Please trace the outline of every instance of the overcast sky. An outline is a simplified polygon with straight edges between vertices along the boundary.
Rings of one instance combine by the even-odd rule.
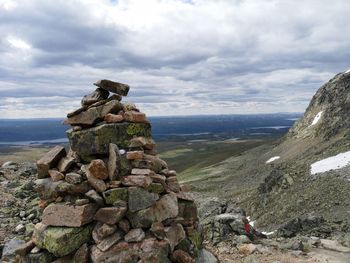
[[[105,78],[129,84],[131,88],[127,101],[134,102],[149,115],[221,114],[281,112],[303,112],[316,89],[335,74],[350,68],[350,1],[346,0],[194,0],[166,0],[162,1],[146,0],[115,1],[103,0],[0,0],[0,118],[61,117],[73,109],[79,107],[82,96],[94,90],[93,82]]]

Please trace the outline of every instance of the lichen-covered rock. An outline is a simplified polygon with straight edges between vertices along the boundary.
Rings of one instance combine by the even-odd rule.
[[[126,188],[114,188],[103,192],[103,196],[105,200],[106,204],[112,205],[118,201],[127,201],[128,199],[128,189]]]
[[[109,148],[109,143],[113,143],[117,145],[121,148],[125,148],[128,147],[129,141],[131,139],[135,136],[151,137],[151,131],[150,124],[146,123],[115,123],[113,124],[106,124],[88,129],[80,131],[73,131],[71,130],[67,132],[71,147],[71,148],[78,153],[80,157],[86,160],[89,160],[89,156],[100,154],[108,154]]]
[[[130,212],[135,212],[139,210],[144,209],[153,205],[159,198],[158,194],[152,193],[142,188],[138,187],[129,187],[128,190],[128,207]]]
[[[151,226],[153,222],[160,222],[169,218],[175,218],[178,214],[179,210],[176,196],[173,192],[169,194],[165,195],[158,200],[154,205],[148,208],[138,211],[134,213],[128,212],[127,215],[129,219],[133,228],[147,228]]]
[[[46,227],[42,224],[37,224],[34,230],[34,236],[33,234],[35,244],[39,247],[45,249],[51,253],[58,257],[62,257],[67,255],[73,252],[79,248],[83,244],[89,241],[91,237],[91,233],[93,228],[93,223],[82,227],[54,227],[52,226]]]

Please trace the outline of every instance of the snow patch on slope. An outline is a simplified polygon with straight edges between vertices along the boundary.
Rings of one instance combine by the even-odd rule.
[[[346,73],[350,73],[350,69],[345,72]]]
[[[350,164],[350,151],[342,153],[341,153],[337,155],[318,161],[312,164],[311,165],[311,173],[312,175],[328,171],[342,168]]]
[[[315,117],[311,125],[309,126],[312,126],[318,123],[321,118],[323,111],[320,111]]]
[[[266,164],[270,163],[276,160],[280,159],[280,156],[276,156],[272,157],[266,161]]]

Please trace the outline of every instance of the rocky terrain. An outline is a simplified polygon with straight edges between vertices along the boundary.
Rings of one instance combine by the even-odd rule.
[[[350,106],[350,73],[340,73],[319,89],[312,100],[302,119],[295,123],[286,136],[274,142],[258,146],[218,163],[178,176],[182,185],[177,184],[176,173],[168,169],[163,161],[156,157],[153,147],[144,147],[147,143],[135,148],[130,145],[134,137],[151,138],[150,129],[144,115],[133,105],[125,105],[117,111],[109,113],[85,105],[80,109],[68,115],[66,123],[72,125],[72,130],[68,132],[71,149],[64,158],[69,165],[69,159],[74,159],[59,181],[80,179],[88,183],[101,199],[106,203],[106,192],[119,188],[127,189],[128,194],[138,187],[147,200],[136,199],[135,203],[128,199],[106,207],[126,208],[130,211],[120,220],[127,220],[144,240],[150,239],[169,242],[171,248],[166,253],[169,260],[176,262],[190,262],[196,258],[196,262],[276,262],[350,262],[350,178],[349,129],[350,121],[347,110]],[[1,204],[2,244],[16,236],[30,242],[33,231],[39,231],[33,226],[42,220],[50,225],[56,218],[46,219],[45,210],[49,202],[40,200],[35,191],[33,174],[38,173],[32,165],[7,163],[0,170],[1,190],[6,196]],[[176,233],[186,233],[179,239],[191,241],[184,248],[167,236],[161,240],[153,231],[148,212],[163,198],[174,194],[178,202],[178,210],[183,212],[175,221],[162,220],[164,231],[176,226]],[[110,137],[122,152],[116,151],[119,160],[122,156],[132,164],[127,173],[120,172],[126,167],[121,163],[117,180],[107,177],[103,179],[89,175],[88,168],[96,161],[105,163],[108,173],[110,170]],[[74,199],[69,191],[64,191],[52,201],[65,206],[85,206],[95,202],[91,197],[80,194]],[[192,202],[188,189],[192,194],[197,205],[201,228],[196,224],[198,215],[180,208],[180,202]],[[121,233],[120,238],[111,247],[129,243],[124,238],[130,233],[117,224],[113,233]],[[204,235],[204,245],[207,250],[193,249],[201,235],[191,239],[191,231],[195,229]],[[100,226],[95,225],[90,240],[85,242],[92,251],[103,248],[93,234]],[[267,239],[258,235],[251,239],[242,221],[246,217],[249,221],[250,228],[264,233]],[[100,93],[96,106],[107,105],[114,109],[118,96],[113,99],[105,98]],[[13,255],[18,251],[18,241],[12,240],[13,244],[6,243],[3,252]],[[142,212],[136,219],[129,215],[135,210],[129,203],[138,206],[147,202],[147,207],[141,207]],[[36,242],[29,255],[49,250],[42,244]],[[143,179],[138,178],[130,185],[124,177],[140,176],[141,169]],[[188,214],[192,214],[190,226],[183,220]],[[151,177],[150,184],[159,184],[151,188],[144,178]],[[39,180],[53,180],[53,175]],[[124,130],[137,134],[130,137]],[[145,169],[150,169],[152,174],[145,174]],[[90,102],[91,96],[82,100]],[[53,168],[61,169],[56,164]],[[78,174],[72,177],[71,172]],[[134,157],[127,158],[128,154]]]
[[[213,196],[217,197],[221,201],[225,200],[233,206],[242,208],[251,218],[257,228],[274,234],[277,238],[315,237],[334,240],[342,246],[349,247],[350,233],[350,187],[349,176],[350,172],[348,152],[350,145],[348,127],[350,123],[348,112],[350,100],[350,73],[340,73],[320,88],[313,98],[302,119],[296,122],[286,136],[273,143],[260,146],[215,165],[209,166],[183,178],[185,183],[190,185],[196,199],[200,199],[200,216],[208,218],[208,212],[216,209],[218,205]],[[345,260],[332,262],[348,262]],[[350,258],[349,254],[344,255]]]
[[[73,127],[67,133],[70,142],[68,152],[63,146],[55,146],[36,162],[36,166],[18,173],[23,167],[14,163],[4,163],[2,167],[4,180],[2,184],[8,194],[2,206],[2,243],[6,242],[2,249],[2,261],[7,262],[158,262],[193,262],[207,256],[216,259],[212,254],[202,248],[203,233],[198,220],[197,208],[191,195],[185,187],[180,185],[175,171],[168,169],[167,163],[158,157],[151,134],[151,127],[145,115],[133,104],[120,102],[122,97],[128,94],[129,86],[107,80],[102,80],[94,84],[99,87],[93,92],[82,99],[82,107],[67,115],[65,122]],[[26,175],[32,177],[24,183]],[[116,93],[109,98],[109,92]],[[15,185],[21,188],[11,190]],[[34,182],[34,173],[37,178]]]

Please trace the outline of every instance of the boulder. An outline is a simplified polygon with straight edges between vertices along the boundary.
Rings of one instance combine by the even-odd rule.
[[[154,205],[148,208],[138,211],[134,213],[128,212],[127,216],[133,228],[147,228],[151,226],[153,222],[160,222],[167,219],[171,218],[175,218],[179,212],[177,200],[175,193],[171,193],[161,197]]]
[[[198,213],[197,208],[194,202],[190,201],[179,200],[178,207],[179,205],[179,216],[185,219],[186,220],[194,220],[194,221],[198,219]]]
[[[194,263],[195,261],[188,253],[182,250],[177,250],[173,252],[172,257],[172,261],[176,263]]]
[[[55,256],[47,251],[46,250],[42,250],[35,253],[31,253],[26,256],[26,261],[24,262],[33,263],[49,263],[54,262]]]
[[[89,248],[87,244],[88,243],[84,243],[76,252],[74,255],[73,260],[74,263],[87,263],[89,262],[90,254]]]
[[[180,186],[178,182],[177,177],[173,176],[166,178],[166,183],[169,189],[174,192],[177,193],[180,191]]]
[[[2,255],[2,260],[7,261],[14,260],[16,256],[18,249],[25,244],[25,241],[20,239],[14,238],[13,238],[6,242],[3,248]]]
[[[205,249],[201,249],[199,252],[198,256],[196,260],[196,263],[218,263],[218,261],[217,259],[212,253]]]
[[[162,239],[161,240],[165,238],[165,230],[164,225],[160,222],[155,222],[153,223],[152,224],[150,230],[153,235],[158,239]]]
[[[86,171],[86,175],[88,183],[93,187],[96,191],[101,193],[107,190],[107,188],[106,184],[103,180],[96,178],[93,174],[92,175],[88,169]]]
[[[145,188],[149,187],[152,182],[152,180],[149,176],[137,175],[133,176],[135,175],[131,175],[129,176],[124,176],[121,181],[124,186],[137,186]]]
[[[186,238],[186,234],[181,224],[175,224],[173,225],[165,228],[165,234],[170,244],[171,250],[172,252],[176,246],[184,239]]]
[[[146,150],[153,150],[155,146],[155,143],[153,139],[144,137],[135,137],[130,140],[129,147],[132,148],[139,148],[141,147],[145,149]]]
[[[89,106],[99,101],[105,100],[108,98],[109,94],[110,93],[106,90],[99,88],[98,87],[95,91],[89,94],[84,96],[81,102],[81,105],[84,106]]]
[[[91,247],[91,260],[93,263],[110,262],[117,263],[134,262],[138,262],[140,255],[141,252],[139,247],[135,244],[123,242],[119,242],[106,251],[102,251],[95,245]]]
[[[127,209],[126,207],[103,207],[105,208],[100,208],[95,215],[94,219],[103,223],[109,224],[112,225],[117,223],[123,218],[126,213]]]
[[[108,172],[109,178],[112,182],[114,180],[119,179],[120,157],[121,159],[118,146],[116,144],[110,143],[109,146],[109,151],[108,168]]]
[[[128,93],[130,88],[129,85],[128,85],[121,83],[112,81],[105,79],[101,79],[103,80],[98,80],[94,85],[99,87],[100,88],[116,94],[123,96],[127,96]]]
[[[104,121],[108,123],[119,123],[124,121],[124,119],[123,115],[119,114],[112,114],[111,113],[107,114],[104,118]]]
[[[62,257],[70,254],[80,248],[82,245],[90,240],[91,233],[93,228],[93,224],[86,225],[82,227],[57,227],[51,226],[47,227],[40,223],[35,226],[33,236],[34,243],[40,248],[45,249],[49,252],[53,254],[57,257]]]
[[[57,168],[61,173],[65,173],[66,172],[72,167],[75,162],[75,158],[70,156],[65,156],[67,157],[63,157],[59,162],[57,166]]]
[[[89,129],[85,129],[80,131],[74,131],[70,130],[67,134],[70,142],[71,148],[78,153],[80,157],[84,160],[89,160],[89,156],[99,154],[104,155],[108,154],[109,150],[109,143],[113,143],[117,145],[121,148],[127,148],[129,143],[128,141],[135,136],[139,136],[150,137],[151,133],[150,124],[146,123],[114,123],[112,124],[105,124],[95,127]]]
[[[88,198],[92,201],[96,203],[97,205],[102,206],[104,205],[104,201],[102,197],[94,190],[91,190],[87,192],[86,191],[85,196]]]
[[[63,174],[60,172],[56,170],[48,170],[48,173],[50,177],[51,177],[53,182],[56,182],[64,179],[65,178],[64,174]]]
[[[132,110],[134,111],[127,111],[124,113],[124,117],[125,121],[133,123],[147,123],[148,121],[145,114],[137,111]]]
[[[153,193],[155,193],[159,194],[164,192],[165,190],[164,186],[162,184],[158,183],[151,183],[149,187],[147,187],[147,190]]]
[[[98,179],[105,180],[108,178],[108,171],[106,166],[102,159],[96,159],[94,160],[92,160],[87,168],[90,174],[91,175]]]
[[[148,192],[148,191],[142,188],[138,187],[129,187],[128,190],[128,207],[130,212],[135,212],[149,207],[153,205],[159,198],[158,194]]]
[[[60,146],[56,146],[48,152],[41,158],[37,161],[37,167],[38,177],[39,179],[43,178],[48,177],[48,172],[51,168],[55,167],[60,160],[62,158],[66,155],[66,151],[64,147]]]
[[[103,224],[96,228],[96,233],[100,239],[103,239],[111,235],[116,232],[118,226],[114,225]],[[95,229],[94,230],[95,232]]]
[[[127,201],[128,199],[128,189],[126,188],[114,188],[103,192],[103,196],[105,200],[106,204],[112,205],[117,202],[120,201]]]
[[[131,242],[141,242],[145,237],[145,232],[140,228],[136,228],[138,229],[133,229],[128,232],[125,236],[124,239],[125,241],[130,243]]]
[[[123,238],[123,233],[121,231],[117,231],[117,232],[112,234],[105,238],[100,242],[97,244],[97,248],[104,252],[108,250],[109,249],[120,240]]]
[[[46,225],[53,226],[58,226],[79,227],[89,223],[93,221],[94,216],[97,209],[97,205],[90,203],[85,205],[79,206],[60,204],[51,204],[44,209],[42,217],[42,223]]]
[[[123,219],[118,222],[118,226],[120,229],[124,231],[124,233],[128,233],[130,229],[130,224],[128,220],[124,218],[125,219]]]
[[[128,151],[127,154],[127,159],[130,160],[134,160],[141,159],[143,158],[144,152],[142,151]]]
[[[148,169],[144,169],[134,168],[131,170],[131,174],[134,175],[147,175],[145,176],[155,175],[155,174],[152,170]]]
[[[65,177],[65,180],[69,183],[74,184],[78,184],[82,182],[83,180],[82,176],[80,174],[76,173],[67,173]]]
[[[111,100],[102,105],[97,106],[88,108],[88,109],[81,112],[80,113],[68,118],[64,121],[64,124],[71,125],[92,125],[103,119],[106,114],[111,113],[118,113],[122,108],[122,104],[117,100]]]

